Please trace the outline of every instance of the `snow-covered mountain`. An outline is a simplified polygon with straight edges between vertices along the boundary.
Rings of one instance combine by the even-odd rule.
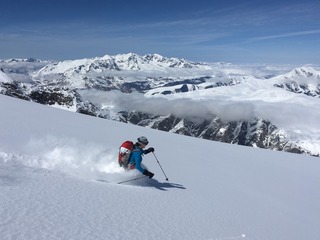
[[[285,66],[241,66],[223,63],[196,63],[182,59],[168,58],[155,54],[142,56],[130,53],[112,56],[107,55],[90,59],[82,59],[57,62],[49,62],[40,69],[40,65],[17,78],[16,72],[19,67],[13,65],[10,73],[6,64],[2,78],[12,78],[14,81],[4,81],[0,85],[0,92],[7,95],[54,106],[90,115],[186,135],[230,143],[320,156],[319,95],[319,69],[315,66],[307,66],[292,68]],[[24,78],[30,81],[18,81]],[[38,64],[42,61],[34,61]]]
[[[1,239],[30,240],[83,239],[89,240],[116,239],[183,239],[188,240],[201,239],[224,240],[230,239],[247,240],[288,240],[317,239],[320,234],[319,223],[320,208],[318,202],[320,195],[319,159],[313,157],[245,147],[203,140],[112,121],[86,116],[0,95],[1,116],[0,121],[0,227]],[[151,146],[155,148],[155,154],[170,181],[167,181],[153,154],[145,154],[143,162],[155,175],[153,179],[146,178],[120,185],[112,182],[127,180],[140,176],[135,170],[126,173],[117,164],[117,154],[119,145],[126,140],[133,140],[142,135],[147,136]]]
[[[116,88],[124,82],[139,81],[149,81],[154,77],[171,77],[176,75],[180,77],[188,76],[184,72],[193,69],[202,72],[211,69],[206,64],[194,63],[182,59],[172,58],[167,58],[157,54],[149,54],[144,56],[140,56],[136,54],[130,53],[113,56],[107,55],[90,59],[84,59],[64,61],[47,65],[35,74],[33,78],[40,81],[44,81],[48,80],[53,81],[57,84],[67,84],[77,88],[85,88],[89,86],[93,86],[100,89],[106,87],[110,87],[109,85]],[[113,85],[109,83],[113,81]],[[139,74],[134,73],[139,71]]]
[[[320,72],[311,67],[300,67],[302,68],[297,68],[293,70],[287,74],[281,75],[274,78],[275,83],[275,86],[282,88],[295,93],[304,94],[314,97],[320,97]]]

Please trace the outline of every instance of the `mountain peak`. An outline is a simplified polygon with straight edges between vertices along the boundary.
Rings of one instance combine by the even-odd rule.
[[[107,54],[105,55],[104,56],[100,58],[95,58],[98,60],[112,60],[113,59],[112,56],[111,56]]]
[[[320,80],[320,72],[318,71],[314,68],[310,66],[304,66],[302,67],[296,68],[292,70],[292,71],[287,74],[287,77],[308,77],[308,78],[312,77],[319,78]]]
[[[273,78],[277,83],[289,83],[294,82],[300,85],[316,84],[316,85],[320,84],[320,71],[310,66],[303,66],[294,69],[291,71],[285,74],[281,75],[279,75]]]

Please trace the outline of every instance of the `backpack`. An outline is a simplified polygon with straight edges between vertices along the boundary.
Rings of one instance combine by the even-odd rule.
[[[121,168],[122,167],[127,168],[128,166],[129,161],[131,154],[133,150],[134,144],[132,141],[126,141],[122,143],[119,149],[118,162]]]

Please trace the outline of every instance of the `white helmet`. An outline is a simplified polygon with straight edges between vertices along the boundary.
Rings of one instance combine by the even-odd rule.
[[[137,139],[139,143],[141,143],[145,145],[147,145],[149,143],[147,138],[143,136],[142,136]]]

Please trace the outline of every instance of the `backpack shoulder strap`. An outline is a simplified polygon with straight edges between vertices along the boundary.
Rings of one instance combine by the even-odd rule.
[[[141,152],[140,148],[136,145],[134,145],[132,152]]]

